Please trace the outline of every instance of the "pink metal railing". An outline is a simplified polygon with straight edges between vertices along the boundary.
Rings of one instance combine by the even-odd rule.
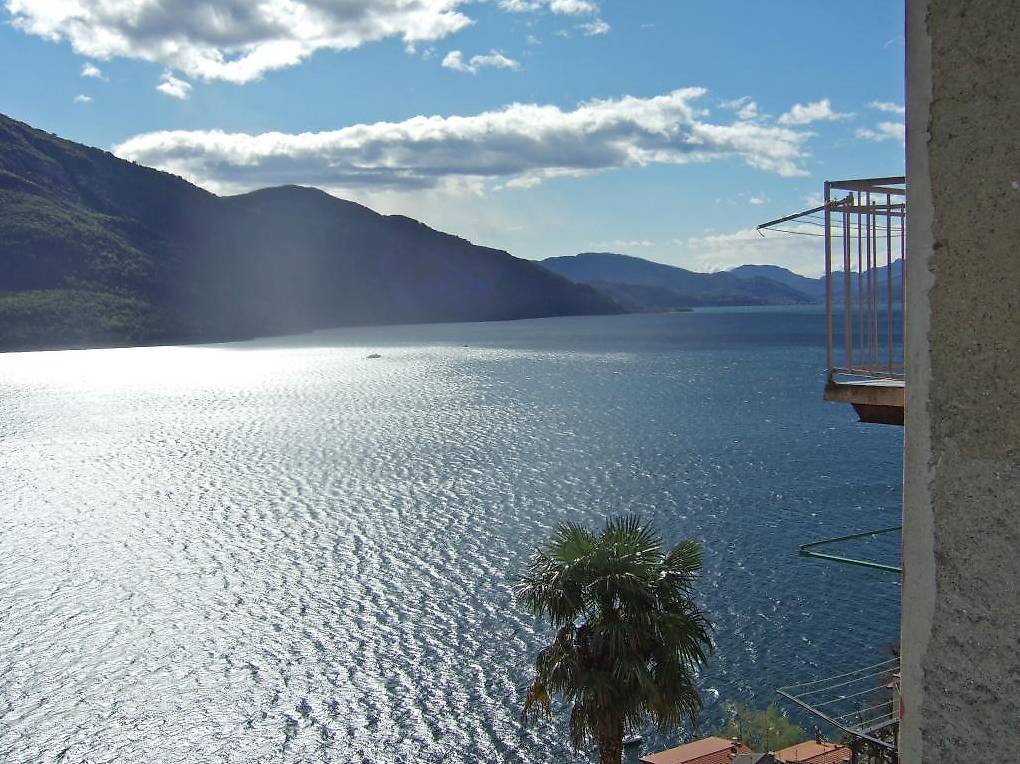
[[[906,200],[905,177],[825,182],[825,204],[822,208],[825,248],[827,334],[827,361],[829,380],[845,377],[899,380],[904,378],[903,355],[903,287],[904,281]]]

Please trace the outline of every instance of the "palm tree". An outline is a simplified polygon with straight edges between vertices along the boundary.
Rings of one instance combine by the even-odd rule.
[[[694,583],[702,562],[698,544],[687,539],[666,552],[661,536],[635,516],[610,518],[598,535],[574,523],[561,523],[548,544],[534,553],[527,571],[515,588],[519,602],[536,616],[549,619],[556,632],[536,658],[536,676],[528,691],[523,711],[525,722],[540,714],[549,715],[551,696],[557,695],[571,705],[570,740],[576,751],[594,741],[602,764],[621,764],[624,733],[653,721],[663,733],[675,732],[685,721],[694,722],[702,705],[693,676],[712,648],[709,623],[693,601]]]

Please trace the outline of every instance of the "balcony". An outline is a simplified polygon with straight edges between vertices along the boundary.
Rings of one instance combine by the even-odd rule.
[[[757,230],[816,236],[823,239],[826,286],[826,324],[827,374],[824,395],[825,400],[852,404],[862,422],[902,425],[904,405],[903,303],[905,247],[906,191],[904,176],[825,182],[823,205],[761,224]]]

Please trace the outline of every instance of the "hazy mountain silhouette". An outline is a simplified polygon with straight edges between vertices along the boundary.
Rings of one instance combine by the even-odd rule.
[[[728,272],[700,273],[631,256],[612,253],[583,253],[574,256],[554,257],[542,261],[543,265],[579,283],[593,285],[616,298],[631,309],[655,310],[682,307],[740,305],[787,305],[816,302],[816,297],[786,284],[760,276],[741,276]]]
[[[743,279],[765,278],[792,288],[814,299],[820,300],[824,299],[825,291],[825,285],[824,278],[812,278],[801,275],[780,266],[770,265],[742,265],[731,269],[727,272]],[[819,262],[822,258],[822,249],[819,247]]]
[[[612,253],[583,253],[573,256],[555,257],[544,260],[543,265],[577,282],[595,287],[630,311],[674,310],[685,307],[741,305],[786,305],[824,302],[826,292],[825,277],[810,278],[776,265],[741,265],[727,271],[701,273],[632,256]],[[902,260],[893,260],[892,265],[893,299],[900,302],[902,291]],[[888,266],[881,266],[874,271],[881,301],[887,293]],[[841,300],[846,283],[841,272],[834,273],[833,296]],[[858,291],[859,275],[852,272],[850,278],[852,295]],[[824,255],[819,247],[819,262]]]
[[[825,277],[815,278],[806,277],[778,266],[770,265],[742,265],[727,271],[742,278],[767,278],[794,288],[819,301],[825,301]],[[891,267],[894,303],[902,300],[902,260],[897,259],[892,261]],[[874,269],[874,275],[880,294],[880,299],[885,297],[887,285],[889,266],[882,265]],[[843,293],[845,288],[845,280],[841,269],[834,272],[833,294],[840,297]],[[850,276],[851,292],[855,294],[858,288],[859,275],[853,271],[854,263]],[[822,261],[822,251],[819,247],[819,261]]]
[[[290,186],[221,198],[170,174],[123,161],[109,153],[61,139],[0,115],[0,348],[66,347],[228,339],[352,324],[490,320],[618,312],[622,309],[604,294],[502,251],[478,246],[405,217],[382,215],[314,189]]]

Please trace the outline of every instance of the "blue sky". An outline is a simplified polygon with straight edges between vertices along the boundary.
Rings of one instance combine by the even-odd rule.
[[[258,4],[243,0],[0,0],[0,111],[51,132],[184,175],[224,194],[285,182],[315,185],[387,213],[403,213],[480,243],[534,259],[591,250],[619,251],[704,271],[750,262],[774,262],[809,274],[820,270],[816,238],[774,236],[763,240],[749,231],[758,222],[809,206],[827,178],[882,176],[902,173],[903,5],[882,0],[858,2],[851,20],[822,2],[699,2],[683,0],[266,0]]]

